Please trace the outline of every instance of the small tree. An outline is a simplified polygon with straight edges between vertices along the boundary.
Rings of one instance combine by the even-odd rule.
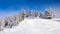
[[[24,20],[25,14],[25,10],[21,10],[19,18],[19,22],[20,21]]]
[[[9,17],[4,19],[5,21],[5,27],[10,28],[11,28],[13,23],[12,24],[13,20],[12,21],[13,18],[11,16]]]
[[[3,30],[5,27],[5,20],[3,18],[1,21],[0,30]]]
[[[54,18],[54,12],[50,9],[48,10],[46,10],[45,13],[45,18],[50,19]]]
[[[38,13],[35,9],[32,13],[32,16],[33,18],[38,16]]]
[[[2,18],[0,21],[0,31],[2,31],[4,29],[2,25]]]
[[[27,13],[26,11],[26,17],[28,17],[32,15],[32,13],[30,9]]]
[[[37,17],[38,16],[38,12],[34,12],[34,16]]]
[[[44,16],[41,12],[39,15],[40,18],[43,18]]]
[[[55,16],[54,12],[51,8],[50,11],[49,11],[51,15],[52,18],[56,17]]]
[[[16,20],[17,24],[19,22],[19,16],[20,16],[17,12],[14,17],[15,19],[13,20]],[[18,22],[17,22],[17,21],[18,21]]]
[[[44,14],[45,18],[50,19],[51,17],[50,13],[48,12],[50,11],[45,11],[45,16]]]

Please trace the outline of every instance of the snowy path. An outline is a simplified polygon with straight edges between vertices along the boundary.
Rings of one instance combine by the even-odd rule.
[[[23,21],[17,26],[10,29],[6,29],[6,28],[2,31],[0,31],[0,34],[60,34],[60,22],[55,21],[46,19],[26,19]]]

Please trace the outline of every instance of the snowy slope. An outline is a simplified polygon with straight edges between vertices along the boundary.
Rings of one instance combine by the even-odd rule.
[[[60,34],[60,22],[54,21],[55,20],[43,19],[38,18],[36,19],[37,18],[33,19],[28,19],[24,18],[26,19],[18,24],[20,25],[14,27],[10,29],[5,28],[3,31],[0,31],[0,34]]]

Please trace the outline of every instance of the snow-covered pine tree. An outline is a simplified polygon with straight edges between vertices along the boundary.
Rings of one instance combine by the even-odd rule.
[[[39,13],[39,18],[44,18],[44,15],[41,13]]]
[[[33,10],[32,15],[33,18],[38,16],[38,12],[35,10]]]
[[[19,22],[20,20],[20,23],[23,19],[24,21],[25,13],[26,13],[24,9],[23,8],[20,12]]]
[[[38,16],[38,12],[35,11],[34,14],[35,18],[36,17]]]
[[[1,28],[3,27],[2,24],[2,18],[0,21],[0,31],[4,29],[5,28]]]
[[[53,19],[55,16],[54,12],[52,8],[49,8],[49,11]]]
[[[51,17],[48,9],[46,9],[45,12],[44,17],[47,19],[51,19]]]
[[[3,30],[5,27],[5,20],[3,18],[1,21],[0,30]]]
[[[18,25],[20,21],[18,20],[20,20],[19,17],[20,16],[19,13],[16,13],[13,18],[14,18],[14,20],[15,24],[13,25]]]
[[[7,17],[3,20],[5,20],[5,27],[10,28],[12,27],[12,18],[11,17]]]
[[[26,17],[31,17],[32,15],[32,11],[30,9],[27,13],[26,11]]]
[[[51,19],[54,17],[54,12],[50,9],[46,9],[45,14],[44,16],[46,17],[44,18]]]

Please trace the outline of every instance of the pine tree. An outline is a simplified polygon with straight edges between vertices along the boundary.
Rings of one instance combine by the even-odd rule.
[[[32,16],[33,18],[38,16],[38,13],[35,9],[32,13]]]
[[[45,18],[50,19],[51,19],[51,16],[49,11],[47,9],[45,12]]]
[[[38,12],[34,12],[34,16],[37,17],[38,16]]]
[[[12,27],[12,23],[13,21],[11,16],[9,17],[8,17],[4,19],[5,21],[5,27],[10,28]]]
[[[49,8],[49,11],[53,19],[55,16],[54,12],[52,8]]]
[[[14,18],[14,22],[15,22],[14,26],[19,24],[19,15],[20,17],[19,13],[17,13],[12,17]]]
[[[5,27],[5,20],[3,19],[2,18],[1,23],[0,30],[3,30]]]
[[[50,9],[49,9],[45,11],[45,18],[50,19],[54,18],[54,14],[52,10]]]
[[[32,15],[32,13],[30,9],[27,13],[26,11],[26,17],[28,17]]]
[[[2,18],[0,21],[0,31],[1,31],[5,28],[1,28],[3,27],[2,24]]]
[[[40,18],[43,18],[44,16],[41,12],[39,15]]]
[[[23,19],[24,21],[25,14],[25,10],[22,9],[20,13],[19,19],[20,23]]]

